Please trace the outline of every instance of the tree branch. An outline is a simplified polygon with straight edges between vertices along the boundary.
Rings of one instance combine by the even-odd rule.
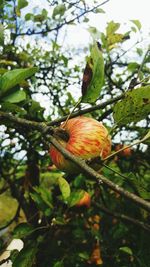
[[[95,105],[91,107],[80,110],[71,114],[70,118],[76,117],[96,110],[105,108],[108,105],[112,104],[116,102],[124,97],[124,93],[120,95],[110,99],[103,103],[101,103],[97,105]],[[60,118],[52,121],[47,124],[47,125],[51,126],[61,123],[61,122],[66,120],[68,116],[68,115],[65,116]]]
[[[0,124],[4,124],[2,123],[3,121],[5,125],[5,121],[7,120],[16,124],[27,128],[30,128],[41,131],[40,130],[47,125],[49,126],[49,131],[54,131],[50,127],[58,124],[66,120],[68,116],[68,115],[62,117],[58,119],[52,121],[48,123],[44,122],[40,122],[32,121],[21,118],[19,118],[9,113],[8,113],[1,111],[0,110]],[[78,111],[71,114],[70,118],[76,117],[96,110],[105,108],[108,105],[112,104],[116,102],[124,97],[124,94],[122,94],[114,98],[110,99],[103,103],[87,108]]]
[[[150,211],[150,204],[149,202],[134,194],[128,191],[127,191],[118,185],[117,185],[108,179],[104,176],[98,173],[93,169],[87,165],[85,161],[80,158],[77,158],[77,157],[73,155],[60,145],[54,137],[49,135],[50,136],[47,136],[48,141],[52,144],[62,153],[65,158],[70,160],[74,163],[84,172],[92,177],[100,183],[104,183],[105,185],[126,198],[131,200],[136,204],[148,211]]]
[[[103,183],[113,190],[117,192],[123,196],[131,200],[148,211],[150,211],[150,202],[146,201],[138,196],[125,190],[121,187],[115,184],[111,181],[102,175],[98,173],[93,169],[87,165],[85,161],[76,157],[73,155],[60,145],[54,137],[50,135],[46,135],[49,131],[51,135],[53,133],[53,129],[45,124],[46,123],[40,123],[23,119],[17,118],[14,116],[10,114],[2,112],[0,112],[0,119],[5,120],[3,119],[7,119],[13,122],[22,126],[31,127],[32,129],[39,130],[45,137],[45,134],[47,139],[47,140],[57,148],[64,156],[66,158],[70,160],[76,164],[83,171],[95,179],[99,181],[97,182]],[[105,103],[100,105],[106,105],[106,103]],[[56,125],[56,120],[55,123]]]
[[[9,259],[10,261],[11,259],[10,255],[9,257],[0,261],[0,266],[4,264],[4,263],[8,263]]]
[[[141,221],[128,216],[124,214],[116,213],[118,212],[111,211],[107,208],[96,203],[95,202],[96,207],[97,207],[103,212],[109,215],[110,216],[114,217],[126,222],[131,223],[149,232],[150,232],[150,225],[146,224],[145,223]]]
[[[92,12],[96,9],[110,1],[111,0],[107,0],[105,1],[100,4],[99,4],[96,6],[88,10],[86,10],[79,15],[78,15],[75,17],[67,21],[65,21],[61,24],[56,26],[56,27],[48,29],[41,31],[37,31],[36,33],[33,29],[33,31],[29,31],[16,34],[16,38],[20,36],[31,35],[38,35],[47,33],[57,30],[61,29],[63,26],[68,25],[72,23],[77,20],[78,20],[85,15]]]

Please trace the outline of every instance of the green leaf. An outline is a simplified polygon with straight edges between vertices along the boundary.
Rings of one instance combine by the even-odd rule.
[[[142,26],[140,21],[138,20],[131,20],[131,22],[135,25],[137,25],[135,26],[139,29],[137,30],[140,30]]]
[[[124,125],[131,122],[137,122],[141,120],[146,118],[150,112],[150,86],[144,86],[146,87],[141,87],[133,90],[126,93],[124,98],[120,101],[115,104],[113,112],[113,116],[115,121],[118,125]]]
[[[124,35],[123,34],[115,33],[116,34],[109,35],[108,40],[108,45],[111,45],[122,42],[123,40]]]
[[[38,192],[32,192],[34,193],[30,193],[31,197],[36,204],[39,209],[46,215],[44,216],[50,216],[51,214],[51,207],[48,206],[50,205],[47,205],[40,195],[41,194],[36,193]]]
[[[26,94],[23,90],[19,90],[15,92],[10,94],[7,96],[3,98],[2,97],[2,101],[12,103],[18,103],[26,99]]]
[[[1,110],[8,112],[17,113],[22,116],[23,115],[25,115],[27,113],[26,110],[25,110],[19,106],[15,104],[7,102],[5,102],[1,104]]]
[[[38,68],[34,67],[30,68],[22,69],[17,69],[6,72],[1,78],[0,81],[0,96],[2,96],[12,88],[16,86],[18,84],[25,79],[29,78],[30,77],[37,72]]]
[[[51,191],[46,188],[42,187],[34,187],[35,192],[37,192],[40,197],[41,198],[44,203],[45,201],[45,203],[49,208],[53,208],[52,202],[52,198]]]
[[[28,13],[25,15],[25,19],[26,21],[30,20],[34,20],[34,15],[32,13]]]
[[[70,186],[68,182],[62,177],[59,177],[58,182],[60,190],[64,199],[67,199],[70,195]]]
[[[58,5],[54,8],[52,16],[52,18],[55,18],[57,15],[62,16],[63,16],[66,10],[66,8],[64,4],[59,4],[61,5]]]
[[[87,61],[86,67],[84,71],[82,87],[82,102],[89,103],[94,103],[99,96],[104,82],[104,62],[101,50],[100,51],[99,45],[100,44],[96,43],[92,46],[91,50],[91,54]]]
[[[8,71],[4,68],[0,68],[0,75],[2,75]]]
[[[39,14],[34,16],[34,21],[37,22],[42,22],[46,19],[45,18],[42,14]]]
[[[45,109],[46,108],[41,107],[39,102],[32,100],[30,102],[30,106],[28,112],[30,116],[30,118],[42,120],[44,119],[43,117],[43,113]]]
[[[57,261],[57,263],[56,261],[52,267],[64,267],[64,265],[62,261]]]
[[[110,21],[107,26],[106,31],[107,37],[109,37],[109,35],[113,35],[119,28],[120,27],[120,23],[115,23],[114,21]]]
[[[28,6],[28,1],[24,0],[18,0],[18,8],[19,10],[27,6]]]
[[[20,224],[16,226],[13,232],[13,237],[16,238],[23,238],[33,231],[34,230],[32,226],[26,223],[20,223]]]
[[[72,192],[70,195],[69,200],[68,198],[68,203],[69,207],[72,207],[76,205],[83,197],[85,193],[85,191],[83,190],[79,190]]]
[[[89,258],[89,254],[85,251],[80,253],[79,252],[78,256],[83,259],[86,260],[90,259]]]
[[[34,192],[29,194],[31,195],[31,197],[38,207],[45,215],[46,216],[50,216],[52,211],[53,206],[52,201],[52,195],[50,190],[46,188],[40,186],[38,187],[34,187]]]
[[[4,44],[4,28],[2,24],[0,22],[0,46],[3,46]]]
[[[132,71],[137,71],[139,67],[139,64],[136,62],[130,62],[127,67],[128,69],[128,71],[134,72]]]
[[[129,247],[123,246],[125,247],[120,247],[119,250],[126,253],[127,254],[131,255],[129,256],[133,255],[132,251]]]
[[[23,248],[19,253],[15,259],[13,263],[12,267],[32,267],[35,260],[35,258],[37,251],[37,244],[35,242],[31,242],[33,243]]]
[[[98,28],[94,27],[90,26],[88,29],[88,30],[91,35],[93,39],[94,40],[100,39],[99,38],[101,34],[97,29]]]
[[[95,12],[96,13],[105,13],[105,11],[103,9],[99,8],[97,8]]]

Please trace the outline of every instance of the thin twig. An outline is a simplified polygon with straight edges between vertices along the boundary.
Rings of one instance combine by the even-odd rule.
[[[121,214],[117,212],[112,211],[107,208],[96,203],[95,202],[96,207],[97,207],[102,211],[107,214],[111,216],[127,222],[130,223],[131,223],[138,226],[143,229],[149,232],[150,232],[150,225],[147,224],[137,219],[135,219],[124,214]]]
[[[9,257],[0,261],[0,266],[4,264],[5,263],[7,263],[10,259],[11,261],[11,257],[9,255]]]
[[[107,0],[105,1],[100,4],[99,4],[96,6],[88,10],[86,10],[75,17],[67,21],[66,20],[61,24],[56,26],[56,27],[44,30],[40,31],[42,30],[36,32],[33,30],[34,31],[30,31],[19,33],[16,35],[16,38],[20,36],[31,35],[36,35],[48,33],[62,28],[63,26],[68,25],[72,23],[77,20],[78,20],[85,15],[89,13],[91,13],[98,8],[103,5],[110,1],[111,0]]]
[[[71,114],[70,118],[71,118],[83,115],[87,113],[89,113],[93,111],[103,109],[107,106],[112,104],[116,102],[124,97],[124,93],[120,95],[110,99],[103,103],[101,103],[97,105],[95,105],[91,107],[83,109],[73,113],[74,114]],[[66,120],[68,116],[68,115],[65,116],[60,118],[52,121],[46,124],[49,126],[50,126],[56,125]]]
[[[117,154],[125,150],[126,150],[126,149],[141,143],[149,139],[150,138],[150,134],[147,134],[147,135],[142,138],[143,139],[137,140],[131,144],[127,146],[125,146],[113,153],[108,156],[101,161],[105,161],[113,157]]]

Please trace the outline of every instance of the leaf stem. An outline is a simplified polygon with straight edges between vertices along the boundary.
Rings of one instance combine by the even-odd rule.
[[[75,110],[79,105],[80,104],[82,99],[80,98],[75,105],[73,109],[69,114],[65,122],[64,123],[63,127],[64,129],[66,125],[71,116]]]

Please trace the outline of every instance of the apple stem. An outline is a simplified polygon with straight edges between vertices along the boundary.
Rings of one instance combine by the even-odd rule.
[[[63,127],[64,129],[67,123],[70,118],[70,117],[75,110],[79,105],[81,102],[81,98],[80,98],[75,105],[73,109],[69,114],[65,122],[64,123]]]

